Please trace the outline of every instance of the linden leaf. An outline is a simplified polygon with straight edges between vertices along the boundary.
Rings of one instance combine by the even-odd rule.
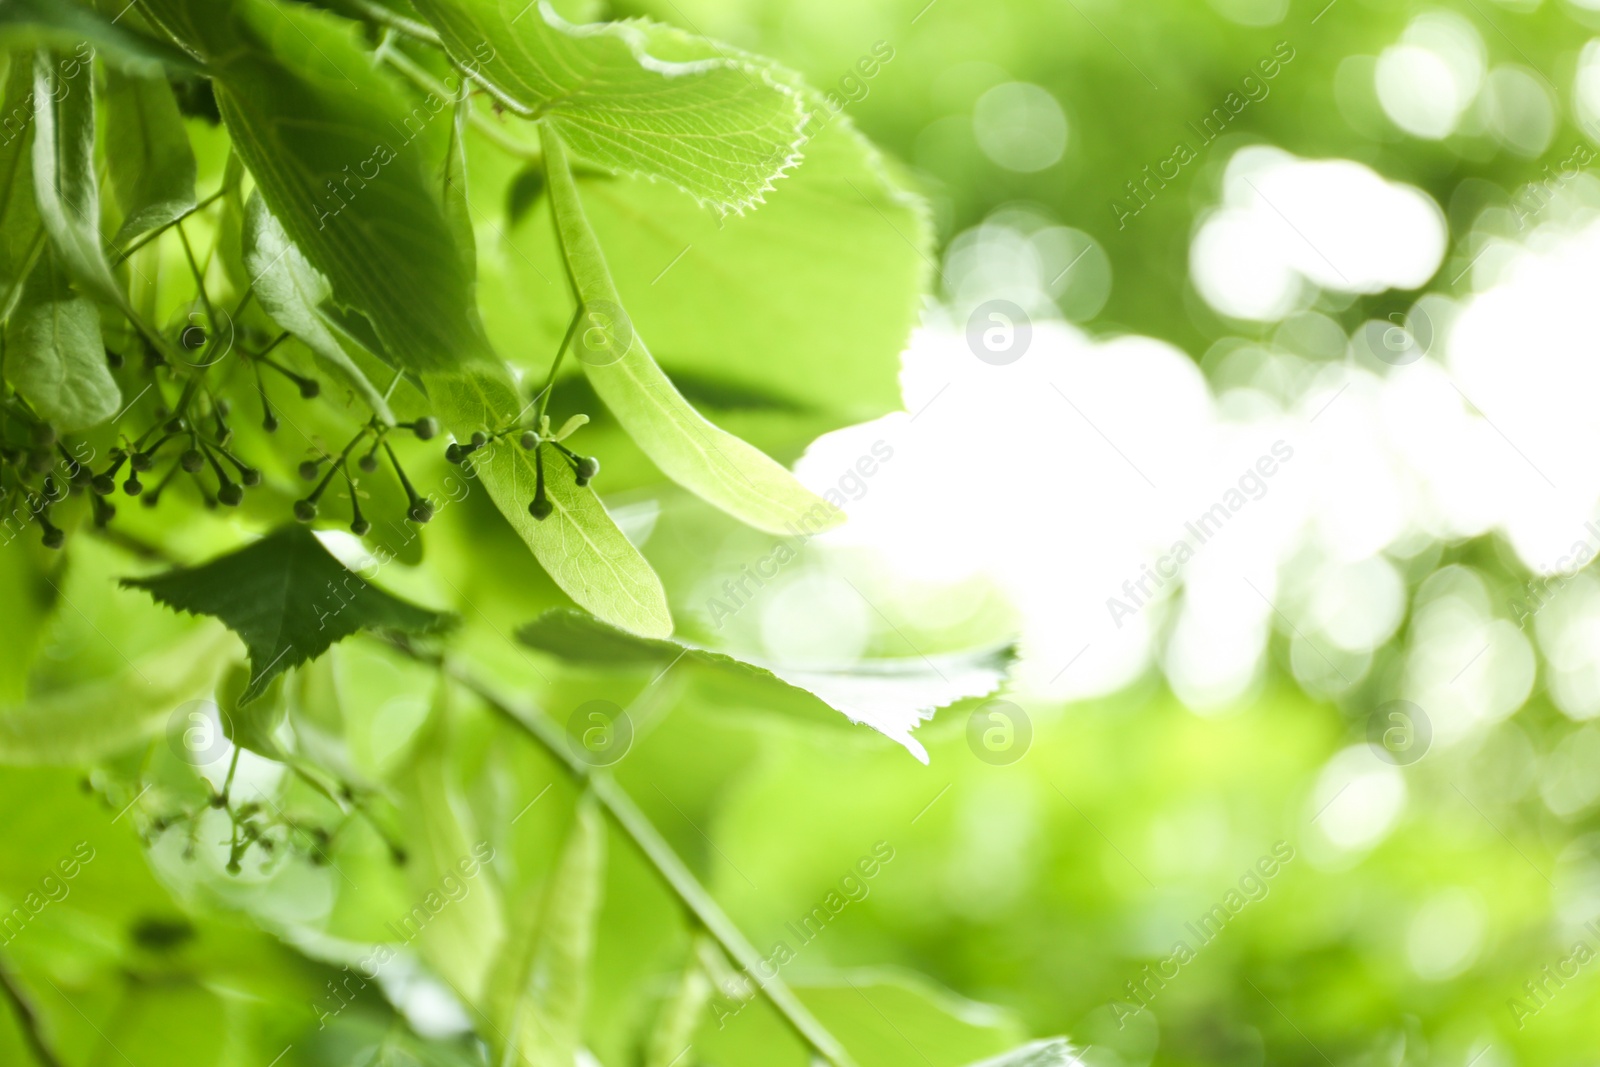
[[[513,111],[537,118],[556,131],[576,157],[607,170],[661,179],[722,210],[740,211],[759,203],[774,178],[798,162],[805,111],[798,95],[756,66],[724,57],[667,63],[646,52],[648,24],[616,23],[576,26],[564,22],[545,2],[534,6],[523,0],[418,0],[416,7],[435,25],[452,57]]]
[[[744,687],[742,695],[756,705],[811,720],[836,721],[836,712],[854,723],[865,724],[907,748],[918,759],[927,763],[927,752],[910,732],[938,709],[962,699],[986,696],[1001,686],[1016,652],[1010,643],[953,653],[869,660],[833,671],[751,661],[676,640],[640,638],[620,631],[582,613],[558,609],[547,612],[517,631],[516,637],[526,645],[574,663],[605,669],[636,667],[656,674],[682,660]]]
[[[306,527],[286,526],[246,547],[193,568],[180,568],[152,578],[123,580],[122,586],[144,589],[159,602],[180,611],[217,617],[244,641],[253,667],[250,682],[240,699],[241,705],[258,697],[277,674],[323,654],[333,643],[361,630],[388,630],[419,634],[440,630],[450,624],[451,617],[404,601],[372,585],[343,566]]]

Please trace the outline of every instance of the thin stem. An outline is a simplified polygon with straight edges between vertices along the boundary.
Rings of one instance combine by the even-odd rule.
[[[408,18],[369,0],[350,0],[350,4],[372,21],[434,46],[442,48],[442,41],[437,32],[425,24]]]
[[[432,666],[479,698],[494,714],[535,741],[579,783],[592,789],[603,811],[643,855],[689,915],[751,979],[793,1032],[818,1056],[836,1067],[856,1067],[847,1052],[776,974],[763,978],[762,957],[694,876],[680,858],[608,772],[591,767],[569,752],[560,730],[540,714],[520,711],[501,699],[485,683],[439,656],[418,650],[403,638],[390,638],[390,643],[410,658]]]
[[[119,266],[134,253],[160,237],[168,230],[189,216],[204,209],[226,194],[227,187],[220,189],[181,214],[171,221],[146,234],[114,256],[111,263],[113,267]]]
[[[579,301],[566,333],[553,359],[551,367],[539,397],[539,406],[534,425],[542,425],[542,420],[546,412],[556,375],[566,351],[571,344],[581,323],[584,310],[583,302]]]
[[[62,1063],[45,1040],[39,1019],[28,1000],[7,968],[0,963],[0,991],[10,1003],[18,1018],[24,1040],[42,1067],[62,1067]]]
[[[434,78],[423,68],[401,52],[392,49],[384,53],[383,59],[425,92],[431,93],[444,99],[453,99],[454,95],[445,85]],[[536,162],[542,159],[541,150],[516,139],[475,110],[469,110],[469,121],[490,139],[509,153]]]

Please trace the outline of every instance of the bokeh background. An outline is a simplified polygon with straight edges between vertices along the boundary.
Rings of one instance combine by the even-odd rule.
[[[903,412],[844,428],[850,411],[890,407],[880,367],[764,366],[759,346],[706,356],[805,404],[738,395],[687,350],[660,352],[686,393],[847,503],[848,525],[795,546],[749,596],[726,592],[776,544],[665,488],[591,403],[608,505],[663,577],[682,636],[756,658],[837,668],[889,655],[918,661],[1016,639],[1019,657],[1000,703],[965,701],[921,723],[862,690],[857,710],[895,740],[845,722],[798,723],[690,672],[583,672],[513,644],[506,635],[561,599],[480,493],[448,506],[383,579],[420,602],[462,607],[461,655],[559,720],[596,698],[627,707],[636,736],[615,776],[760,950],[787,943],[783,972],[865,1063],[957,1067],[1033,1035],[1068,1034],[1089,1067],[1594,1065],[1600,1050],[1600,581],[1586,570],[1600,550],[1600,180],[1600,2],[1587,0],[629,0],[605,15],[647,15],[777,58],[826,91],[930,205],[929,291],[898,378]],[[203,813],[231,749],[197,772],[178,747],[155,743],[89,769],[9,769],[0,780],[0,905],[18,901],[82,839],[95,850],[63,898],[5,946],[73,1064],[239,1064],[243,1067],[478,1063],[460,1006],[406,955],[322,1032],[328,986],[418,898],[384,842],[357,818],[339,824],[322,863],[258,858],[226,874],[226,817]],[[419,759],[495,848],[506,893],[540,882],[570,822],[576,792],[553,764],[468,702],[453,709],[450,745],[419,743],[433,678],[353,639],[283,686],[301,744],[352,781],[384,782]],[[38,647],[36,680],[113,673],[127,657],[170,646],[194,661],[234,642],[171,646],[192,625],[113,583],[159,565],[87,536],[73,545],[56,604],[21,553],[0,554],[8,621]],[[588,1029],[597,1062],[629,1066],[689,947],[679,912],[642,861],[616,838],[607,870]],[[483,302],[490,329],[542,369],[538,330],[559,337],[571,307],[518,273],[550,238],[514,161],[481,167]],[[718,277],[715,259],[667,234],[658,261],[615,264],[642,333],[748,338],[752,322],[704,296],[784,279]],[[759,1002],[732,1013],[709,1011],[689,1064],[805,1066],[805,1054]],[[313,825],[338,811],[271,761],[244,753],[237,782]],[[918,236],[862,209],[808,252],[841,260]],[[180,559],[209,558],[252,531],[204,516],[151,534]],[[811,306],[805,333],[890,335],[903,308],[871,318]],[[221,179],[221,134],[193,119],[206,190]],[[31,1062],[12,1014],[0,1012],[0,1062]],[[832,891],[851,897],[812,937],[795,932]],[[437,487],[453,468],[418,446],[415,479]],[[602,236],[650,228],[610,205]],[[33,655],[0,658],[8,693]],[[340,424],[308,408],[309,433],[330,439]],[[188,835],[155,825],[171,810],[192,816]],[[445,1044],[412,1054],[411,1030]]]
[[[931,199],[939,237],[935,290],[903,365],[905,413],[824,437],[799,468],[815,488],[834,486],[880,441],[894,457],[846,486],[852,523],[816,542],[718,636],[834,660],[870,649],[912,654],[1015,626],[1024,654],[1010,698],[1032,728],[1025,756],[1001,767],[973,757],[964,709],[916,731],[931,758],[796,739],[744,758],[705,802],[713,880],[760,945],[805,911],[874,839],[894,842],[895,861],[793,966],[904,964],[967,996],[1017,1011],[1033,1033],[1070,1033],[1090,1064],[1582,1064],[1600,1054],[1595,918],[1600,918],[1600,585],[1584,569],[1600,549],[1595,286],[1600,280],[1600,185],[1591,169],[1600,121],[1600,7],[1584,0],[1399,3],[1358,0],[911,0],[901,3],[668,0],[635,9],[776,56],[825,88]],[[1282,841],[1295,857],[1139,1011],[1126,984],[1173,971],[1174,943]],[[999,353],[971,342],[997,299],[1024,313]],[[1221,502],[1233,516],[1203,543],[1185,526]],[[750,556],[733,551],[697,595],[704,602]],[[1276,444],[1293,457],[1248,478]],[[643,746],[671,744],[672,720]]]

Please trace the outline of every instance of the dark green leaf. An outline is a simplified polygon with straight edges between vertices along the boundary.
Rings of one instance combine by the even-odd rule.
[[[272,213],[308,261],[329,281],[335,302],[364,314],[395,364],[408,370],[442,372],[490,357],[463,269],[417,138],[436,113],[423,104],[411,108],[394,84],[376,69],[353,35],[354,25],[304,7],[253,0],[146,0],[146,7],[181,42],[207,61],[224,121]]]
[[[106,78],[106,158],[108,171],[124,217],[113,243],[118,245],[176,219],[195,207],[196,161],[171,87],[165,79],[132,77],[109,67]]]
[[[47,47],[71,49],[81,46],[132,74],[151,77],[159,76],[164,69],[193,73],[200,69],[192,58],[173,46],[132,27],[138,15],[127,12],[132,5],[125,0],[116,3],[116,17],[112,18],[72,0],[7,0],[0,8],[0,47],[19,48]]]
[[[286,526],[245,548],[193,568],[184,568],[146,579],[124,579],[123,585],[147,590],[158,601],[177,610],[218,617],[243,640],[250,655],[253,675],[240,703],[256,699],[276,675],[321,654],[334,643],[361,630],[388,630],[424,634],[449,625],[449,616],[416,606],[380,590],[343,566],[305,526]]]

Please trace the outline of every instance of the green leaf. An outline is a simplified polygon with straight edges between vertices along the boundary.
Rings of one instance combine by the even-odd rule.
[[[487,1013],[494,1026],[488,1040],[497,1047],[496,1064],[541,1067],[571,1064],[581,1043],[581,1029],[603,886],[605,855],[605,826],[592,795],[586,793],[577,804],[573,825],[554,870],[541,891],[531,893],[510,912],[508,935],[494,964],[487,995]]]
[[[1069,1042],[1061,1038],[1052,1038],[1033,1042],[993,1058],[974,1063],[969,1067],[1077,1067],[1082,1061],[1075,1055]]]
[[[535,486],[534,454],[504,438],[471,455],[472,468],[503,515],[531,549],[541,565],[572,600],[618,628],[649,637],[670,635],[673,625],[662,584],[649,565],[618,528],[591,489],[577,486],[570,467],[561,461],[545,462],[547,496],[555,510],[541,522],[527,511]],[[437,378],[428,382],[429,396],[447,429],[463,440],[476,431],[511,426],[525,409],[504,377],[478,374],[462,377]]]
[[[524,644],[576,664],[606,671],[630,667],[653,673],[681,661],[736,684],[753,706],[788,711],[808,720],[836,721],[835,713],[867,725],[908,748],[919,760],[928,761],[925,749],[910,732],[937,709],[966,698],[985,696],[999,688],[1016,654],[1011,643],[954,653],[863,661],[835,671],[760,663],[674,640],[645,639],[620,632],[591,617],[568,610],[552,610],[519,629],[515,635]]]
[[[61,765],[89,763],[112,756],[162,731],[173,711],[186,701],[208,694],[228,660],[224,633],[213,626],[205,626],[163,649],[128,662],[125,669],[113,675],[41,693],[21,705],[0,710],[0,763],[19,765]]]
[[[73,291],[54,254],[45,253],[25,285],[22,298],[5,327],[4,373],[7,381],[28,400],[36,412],[59,431],[78,431],[97,425],[115,415],[121,406],[121,393],[109,369],[97,309],[89,299]]]
[[[7,126],[4,143],[0,143],[0,294],[0,320],[9,317],[21,297],[24,285],[43,250],[45,237],[37,209],[33,178],[32,146],[34,141],[32,109],[30,98],[33,88],[32,58],[30,53],[12,53],[4,94],[4,106],[7,115],[16,118],[19,128],[13,131]]]
[[[1014,1046],[1024,1037],[1015,1019],[999,1008],[960,997],[922,977],[898,970],[870,969],[829,973],[812,979],[793,981],[795,993],[849,1052],[859,1067],[959,1067]],[[780,1054],[785,1047],[793,1047],[781,1021],[758,1005],[718,996],[710,1007],[720,1025],[703,1027],[696,1051],[706,1063],[802,1065],[806,1057]],[[806,949],[779,934],[791,953]]]
[[[196,162],[172,89],[164,78],[131,77],[109,67],[106,76],[106,165],[124,217],[113,243],[119,246],[144,233],[170,223],[195,207]]]
[[[281,5],[258,0],[145,0],[145,6],[180,42],[204,58],[213,77],[218,105],[237,151],[256,180],[267,205],[294,244],[330,284],[335,303],[365,315],[393,363],[412,372],[444,372],[491,357],[464,272],[417,139],[432,116],[426,107],[413,108],[358,44],[354,25],[299,5]]]
[[[693,937],[688,957],[671,994],[664,1002],[647,1047],[644,1067],[675,1067],[682,1062],[685,1051],[692,1046],[698,1030],[705,1017],[713,986],[700,957],[701,953],[717,951],[704,934],[696,933]]]
[[[262,694],[264,698],[248,702],[244,698],[249,686],[251,670],[247,664],[239,663],[230,668],[219,683],[216,696],[220,720],[230,743],[275,761],[288,763],[292,758],[277,741],[274,734],[286,718],[288,708],[282,676],[275,678]]]
[[[123,580],[122,585],[146,590],[158,601],[176,610],[217,617],[245,641],[253,672],[240,703],[257,699],[276,675],[321,654],[334,643],[361,630],[390,630],[421,634],[440,630],[449,624],[450,616],[416,606],[380,590],[343,566],[305,526],[287,526],[239,550],[196,567],[177,569],[151,578]]]
[[[158,76],[166,69],[188,73],[197,72],[199,68],[195,61],[180,50],[128,25],[138,17],[129,13],[127,0],[115,4],[121,12],[114,19],[71,0],[7,0],[0,8],[0,47],[15,48],[53,47],[69,49],[83,47],[85,56],[90,51],[131,74],[153,77]]]
[[[274,321],[306,345],[324,368],[347,383],[383,422],[395,421],[385,398],[357,364],[357,358],[371,362],[382,361],[339,323],[331,304],[331,290],[326,279],[309,264],[272,215],[259,194],[252,194],[245,207],[242,260],[254,284],[255,299]]]
[[[646,24],[614,23],[578,27],[567,24],[546,4],[533,5],[522,0],[420,0],[418,8],[438,29],[452,57],[513,111],[540,119],[545,128],[553,129],[577,158],[611,171],[663,180],[722,211],[740,211],[759,203],[774,179],[797,162],[805,114],[798,96],[754,66],[721,57],[686,63],[664,62],[646,53]]]
[[[573,290],[583,305],[586,319],[575,347],[602,355],[583,359],[585,374],[609,410],[663,473],[711,503],[755,527],[771,533],[814,533],[842,523],[844,514],[805,489],[790,472],[751,445],[711,424],[688,404],[658,366],[631,325],[617,325],[614,320],[622,304],[597,238],[586,218],[560,138],[548,126],[543,131],[551,203]],[[597,332],[605,334],[598,344],[584,340]]]
[[[577,175],[585,213],[597,236],[635,327],[646,335],[654,358],[687,395],[716,403],[701,384],[750,400],[724,407],[738,413],[740,434],[794,455],[818,434],[901,409],[900,356],[920,316],[934,258],[933,229],[926,204],[892,178],[880,153],[840,114],[806,142],[803,161],[778,184],[759,211],[721,221],[661,182]],[[568,313],[555,301],[527,302],[561,272],[558,249],[549,239],[544,197],[521,225],[506,224],[500,272],[486,274],[480,285],[492,335],[506,352],[511,340],[551,348],[566,330]],[[475,204],[480,213],[504,213],[503,196]],[[824,113],[825,103],[808,93],[813,112]],[[771,66],[774,78],[795,76]]]
[[[41,50],[34,59],[34,98],[36,137],[33,147],[33,175],[40,218],[58,256],[69,272],[104,301],[126,309],[129,301],[112,272],[101,242],[99,185],[95,170],[95,96],[92,64],[73,57]]]
[[[449,877],[468,886],[464,895],[433,916],[418,936],[418,949],[429,964],[467,1003],[477,1003],[484,994],[491,958],[488,949],[500,943],[504,933],[500,892],[491,872],[482,862],[486,844],[477,832],[472,811],[450,774],[450,713],[447,685],[440,683],[428,717],[414,739],[410,763],[393,777],[411,848],[406,870],[412,890],[423,901]],[[479,869],[474,877],[466,878],[463,862]]]

